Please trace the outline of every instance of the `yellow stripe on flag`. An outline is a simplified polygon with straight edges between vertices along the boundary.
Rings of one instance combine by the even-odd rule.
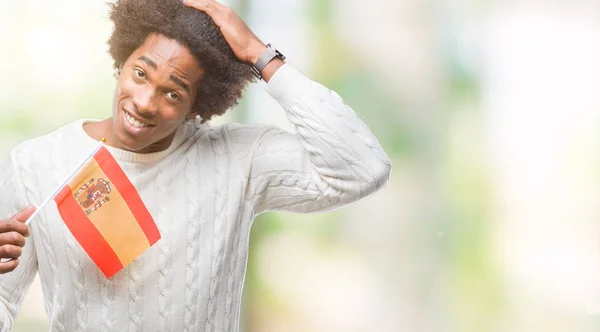
[[[91,212],[88,217],[113,250],[121,262],[124,267],[136,258],[146,249],[151,247],[146,236],[127,204],[119,192],[112,185],[109,178],[102,170],[102,169],[93,157],[80,171],[81,176],[74,177],[68,184],[74,194],[87,183],[91,179],[97,180],[102,179],[108,182],[111,188],[110,197],[110,201],[106,202],[100,207]],[[80,206],[84,213],[89,209]]]

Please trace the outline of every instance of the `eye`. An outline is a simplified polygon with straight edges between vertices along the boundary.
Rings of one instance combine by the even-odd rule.
[[[169,99],[176,101],[180,100],[182,98],[175,92],[171,91],[166,94]]]
[[[146,80],[146,75],[144,71],[138,68],[135,68],[134,71],[134,75],[136,78],[141,80],[144,81]]]

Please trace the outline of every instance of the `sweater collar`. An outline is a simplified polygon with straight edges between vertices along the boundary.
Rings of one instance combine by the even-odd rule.
[[[205,131],[207,124],[195,119],[196,120],[185,122],[177,129],[172,142],[168,148],[161,151],[150,153],[140,153],[132,152],[106,145],[107,148],[117,161],[139,163],[151,163],[159,161],[170,155],[180,147],[182,143],[195,134],[198,130]],[[90,142],[90,144],[96,144],[99,143],[88,135],[83,128],[84,124],[92,122],[98,122],[98,119],[79,119],[74,122],[74,128],[78,137]]]

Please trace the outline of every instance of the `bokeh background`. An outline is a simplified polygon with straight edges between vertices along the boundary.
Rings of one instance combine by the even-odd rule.
[[[222,2],[234,7],[264,41],[273,43],[309,76],[337,91],[369,125],[393,160],[394,168],[390,184],[379,194],[337,212],[317,215],[263,214],[254,222],[243,304],[243,330],[249,332],[294,331],[335,332],[410,331],[511,332],[599,331],[600,322],[600,3],[596,0],[485,0],[231,0]],[[114,77],[105,43],[111,31],[106,1],[56,0],[2,0],[0,8],[0,157],[19,141],[52,131],[76,118],[102,118],[110,116]],[[234,121],[275,124],[290,129],[283,113],[258,83],[249,88],[241,104],[216,122]],[[46,331],[48,325],[37,280],[28,293],[14,331]]]

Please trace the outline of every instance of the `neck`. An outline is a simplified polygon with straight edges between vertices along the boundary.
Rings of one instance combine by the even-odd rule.
[[[90,122],[84,124],[83,128],[87,135],[93,139],[99,141],[105,139],[105,143],[106,145],[118,148],[117,143],[112,130],[112,118],[110,118],[97,122]]]

